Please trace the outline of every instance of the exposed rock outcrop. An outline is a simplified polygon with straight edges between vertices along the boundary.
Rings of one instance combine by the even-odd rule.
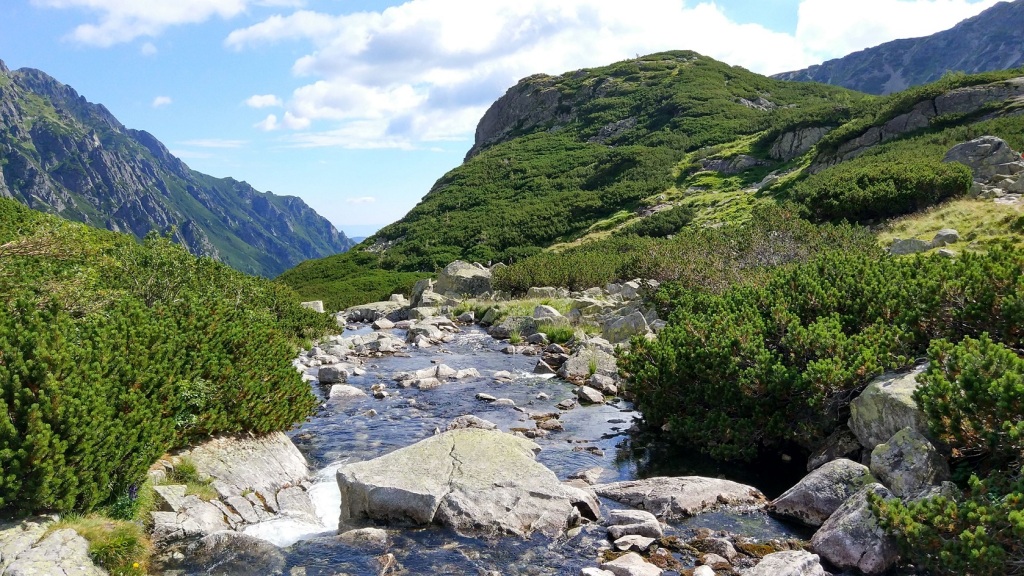
[[[811,126],[790,131],[779,136],[772,144],[768,155],[773,159],[784,162],[794,159],[806,153],[829,132],[835,127],[833,126]]]
[[[343,465],[338,471],[337,476],[342,498],[341,523],[348,524],[364,519],[419,524],[440,524],[467,534],[526,536],[534,532],[555,535],[566,529],[574,515],[576,495],[559,482],[553,473],[534,459],[539,447],[531,441],[501,432],[469,428],[448,431],[373,460]]]
[[[858,157],[870,148],[913,131],[929,127],[932,119],[943,115],[975,113],[985,107],[1000,103],[1015,103],[1024,97],[1024,76],[1008,80],[982,85],[956,89],[918,103],[909,111],[898,115],[880,125],[872,126],[860,134],[841,143],[834,152],[818,156],[808,170],[812,173],[817,173],[832,165]]]

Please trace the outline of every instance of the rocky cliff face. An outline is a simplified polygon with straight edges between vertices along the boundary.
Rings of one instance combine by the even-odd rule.
[[[949,71],[961,71],[971,73],[1008,69],[1024,65],[1024,0],[1000,3],[976,16],[960,23],[953,28],[927,37],[892,41],[802,70],[777,74],[774,78],[785,80],[822,82],[873,94],[887,94],[900,91],[912,86],[933,82]]]
[[[163,233],[174,230],[175,238],[196,255],[210,256],[246,273],[274,276],[306,259],[322,257],[344,251],[353,243],[300,199],[259,192],[247,184],[229,178],[219,179],[191,170],[151,134],[126,128],[102,105],[90,103],[70,87],[35,69],[8,70],[0,61],[0,196],[16,199],[35,209],[98,227],[143,236],[153,230]]]

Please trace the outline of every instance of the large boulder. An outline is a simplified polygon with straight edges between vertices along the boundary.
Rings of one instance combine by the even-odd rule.
[[[558,370],[558,375],[565,379],[581,382],[594,374],[600,374],[611,377],[618,376],[617,363],[614,355],[598,348],[585,347],[578,350],[567,359]]]
[[[820,563],[820,557],[807,551],[799,550],[777,552],[766,555],[755,567],[741,572],[741,576],[825,576],[825,572]]]
[[[491,273],[488,269],[462,261],[455,261],[444,268],[433,288],[434,292],[459,298],[467,296],[478,296],[491,290]]]
[[[883,574],[898,561],[898,550],[895,540],[882,530],[870,509],[868,494],[874,494],[884,498],[892,498],[893,494],[881,484],[875,483],[864,487],[842,505],[822,526],[812,537],[811,548],[824,559],[842,569],[854,569],[868,575]]]
[[[650,330],[646,319],[642,313],[638,311],[622,317],[609,320],[603,327],[603,335],[610,343],[618,343],[627,342],[634,336],[647,334]]]
[[[343,315],[350,322],[373,322],[382,318],[389,318],[393,319],[397,317],[397,313],[405,307],[401,303],[392,301],[384,301],[354,306],[349,308],[344,311]]]
[[[755,488],[727,480],[692,476],[686,477],[660,477],[595,485],[594,490],[600,496],[637,508],[645,510],[666,521],[675,521],[719,508],[724,505],[747,506],[764,506],[767,501],[764,495]]]
[[[529,440],[501,432],[471,428],[448,431],[372,460],[344,465],[338,470],[337,478],[341,494],[341,523],[346,524],[363,519],[445,525],[463,534],[526,536],[534,532],[555,535],[564,530],[575,515],[574,505],[575,493],[565,488],[553,473],[534,459],[539,447]]]
[[[883,375],[871,381],[862,393],[851,402],[850,409],[849,427],[863,447],[871,450],[877,445],[887,441],[897,432],[907,427],[911,427],[923,433],[927,432],[927,417],[918,407],[913,398],[913,393],[918,387],[917,376],[925,370],[926,365],[922,365],[908,372]]]
[[[866,485],[877,482],[866,466],[849,460],[839,459],[827,463],[810,473],[794,486],[776,499],[769,506],[769,511],[776,514],[794,518],[805,524],[815,527],[821,526],[847,499]]]
[[[948,151],[943,160],[945,162],[959,162],[970,168],[975,180],[986,182],[997,176],[1010,176],[1021,172],[1024,167],[1021,163],[1021,156],[1010,148],[1004,140],[994,136],[984,136],[957,145]]]
[[[873,474],[897,496],[905,499],[913,497],[942,483],[950,478],[950,469],[945,459],[925,437],[912,428],[907,427],[898,432],[887,442],[876,446],[871,454],[870,467]]]
[[[61,529],[53,532],[44,538],[36,541],[10,558],[0,556],[0,566],[7,566],[1,573],[8,576],[106,576],[107,572],[93,564],[89,552],[89,543],[72,529]],[[0,545],[6,547],[1,540]]]
[[[218,436],[178,454],[191,459],[200,475],[211,477],[211,484],[222,498],[254,493],[261,499],[276,501],[276,493],[284,488],[300,484],[309,478],[309,468],[304,456],[284,433],[278,432],[260,436],[241,435],[233,436]]]
[[[500,339],[508,338],[514,333],[518,333],[520,337],[524,339],[538,332],[538,327],[537,322],[534,318],[525,316],[508,316],[499,324],[491,327],[488,332],[493,338]]]
[[[770,148],[769,155],[772,159],[787,162],[807,152],[830,131],[835,127],[829,126],[813,126],[786,132],[777,138]]]

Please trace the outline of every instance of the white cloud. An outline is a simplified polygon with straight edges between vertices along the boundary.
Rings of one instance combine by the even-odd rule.
[[[164,107],[170,105],[173,101],[171,97],[167,96],[158,96],[154,98],[151,104],[153,108],[159,108]]]
[[[934,33],[995,4],[995,0],[861,0],[802,0],[796,34],[777,33],[757,24],[736,24],[713,2],[681,2],[677,0],[645,0],[642,8],[615,0],[492,0],[468,3],[463,0],[413,0],[381,11],[334,15],[305,10],[270,17],[254,25],[233,31],[225,40],[226,48],[242,50],[291,41],[309,45],[309,51],[293,63],[292,74],[308,79],[284,102],[285,116],[270,115],[256,126],[265,130],[311,130],[288,137],[293,146],[335,146],[351,148],[418,148],[431,142],[470,139],[477,121],[490,104],[520,78],[540,72],[554,74],[585,67],[597,66],[662,50],[690,49],[751,70],[767,74],[800,68],[892,39]]]
[[[78,25],[68,36],[72,40],[82,44],[106,47],[146,36],[157,36],[170,26],[200,23],[214,17],[229,19],[243,13],[254,0],[159,0],[151,1],[129,0],[32,0],[33,5],[61,9],[79,9],[98,14],[98,22]],[[296,5],[293,1],[287,5]]]
[[[363,196],[361,197],[355,197],[347,198],[343,201],[348,204],[352,204],[356,205],[365,204],[376,203],[376,198],[372,196]]]
[[[820,60],[840,57],[852,52],[877,45],[894,39],[920,37],[950,28],[960,21],[975,15],[1001,0],[858,0],[854,2],[838,2],[834,0],[804,0],[800,3],[796,37],[808,51],[818,56]]]
[[[284,105],[281,99],[275,95],[271,94],[265,95],[254,95],[244,101],[247,106],[254,108],[280,107]]]
[[[204,148],[213,148],[224,149],[239,148],[249,143],[244,140],[216,139],[195,139],[182,142],[183,145]]]
[[[157,54],[158,50],[156,46],[150,42],[146,42],[140,46],[140,53],[144,56],[152,56]]]

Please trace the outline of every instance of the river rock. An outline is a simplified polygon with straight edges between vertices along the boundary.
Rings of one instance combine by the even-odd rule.
[[[27,540],[27,536],[35,531],[19,531],[10,542],[0,541],[0,548],[4,553],[0,558],[0,567],[7,567],[1,572],[6,576],[106,576],[107,572],[93,564],[89,552],[89,543],[72,529],[61,529],[53,532],[41,540],[33,541],[28,547],[18,550]],[[0,539],[4,534],[0,532]]]
[[[866,485],[876,481],[867,467],[849,460],[841,459],[829,462],[810,473],[797,484],[773,501],[768,508],[772,513],[794,518],[805,524],[815,527],[821,526],[847,499]]]
[[[716,576],[715,570],[709,566],[705,565],[701,565],[694,568],[691,576]]]
[[[618,388],[613,377],[602,374],[595,374],[586,379],[586,385],[587,385],[608,395],[616,395],[618,392]]]
[[[718,508],[723,505],[750,506],[763,507],[767,501],[764,495],[755,488],[727,480],[690,476],[684,477],[660,477],[595,485],[595,492],[600,496],[637,508],[641,508],[666,521],[675,521]]]
[[[916,377],[926,369],[927,365],[922,365],[908,372],[883,375],[871,381],[862,393],[852,401],[850,406],[851,414],[848,425],[862,446],[869,450],[891,438],[894,434],[906,427],[912,427],[926,435],[927,428],[927,417],[918,407],[912,396],[918,385]]]
[[[249,535],[231,531],[223,531],[206,536],[186,548],[182,563],[173,567],[177,573],[192,576],[212,574],[227,576],[245,576],[253,574],[254,567],[259,567],[259,574],[274,575],[284,574],[285,557],[280,549],[269,542]]]
[[[390,301],[384,301],[354,306],[349,308],[344,311],[344,316],[350,322],[373,322],[382,318],[387,318],[395,316],[403,307],[401,303]]]
[[[635,552],[642,553],[646,552],[655,541],[655,539],[647,537],[635,535],[628,535],[617,539],[613,543],[614,547],[620,551]]]
[[[898,497],[908,499],[950,478],[950,471],[947,461],[925,437],[912,428],[907,427],[899,431],[887,442],[879,445],[872,451],[870,463],[871,472]]]
[[[856,569],[869,576],[883,573],[894,565],[898,559],[898,552],[895,540],[880,527],[871,511],[867,495],[872,493],[884,498],[892,498],[893,494],[881,484],[875,483],[863,488],[850,498],[827,520],[811,539],[811,548],[824,559],[842,569]]]
[[[576,396],[582,403],[595,404],[599,404],[604,402],[604,397],[601,392],[588,386],[581,386],[576,391]]]
[[[638,554],[630,552],[611,561],[601,564],[601,569],[611,572],[616,576],[660,576],[663,571],[655,565],[647,562]]]
[[[458,298],[469,296],[478,296],[491,290],[491,270],[462,261],[457,260],[451,263],[442,270],[433,288],[434,292]]]
[[[375,330],[379,330],[384,331],[391,330],[395,328],[395,323],[385,318],[382,318],[377,320],[372,323],[372,328]]]
[[[609,535],[614,541],[622,537],[632,535],[657,539],[663,537],[663,529],[660,522],[652,513],[642,510],[609,510],[607,523]]]
[[[319,382],[326,384],[345,383],[350,375],[350,372],[341,366],[328,365],[330,366],[322,366],[318,369],[317,378]]]
[[[766,555],[761,560],[755,567],[741,572],[741,576],[825,576],[826,574],[820,563],[820,557],[807,551],[795,550],[778,552]]]
[[[353,546],[371,548],[386,548],[388,541],[388,535],[385,530],[378,528],[362,528],[347,531],[342,533],[338,536],[339,540]]]
[[[367,396],[366,392],[350,385],[342,384],[334,384],[329,391],[329,399],[336,401],[345,401],[347,400],[363,398]]]
[[[492,535],[511,534],[523,536],[536,532],[552,535],[560,533],[567,525],[574,509],[569,492],[552,472],[534,459],[539,447],[531,441],[497,431],[465,429],[448,431],[369,461],[342,465],[337,474],[342,501],[340,520],[343,524],[364,518],[379,520],[443,525],[462,533]]]
[[[473,415],[464,415],[456,418],[448,424],[446,430],[450,430],[470,428],[476,428],[486,430],[497,430],[497,425],[489,421]]]
[[[515,332],[522,338],[526,338],[531,335],[537,333],[537,323],[533,318],[524,316],[508,316],[500,324],[492,326],[488,332],[494,339],[505,339],[510,338]]]
[[[237,496],[243,493],[254,493],[267,500],[275,500],[276,493],[283,488],[299,484],[308,479],[309,469],[306,460],[289,438],[282,431],[261,436],[241,435],[216,437],[192,448],[178,453],[178,457],[187,457],[191,459],[200,475],[212,478],[212,485],[221,497]]]

